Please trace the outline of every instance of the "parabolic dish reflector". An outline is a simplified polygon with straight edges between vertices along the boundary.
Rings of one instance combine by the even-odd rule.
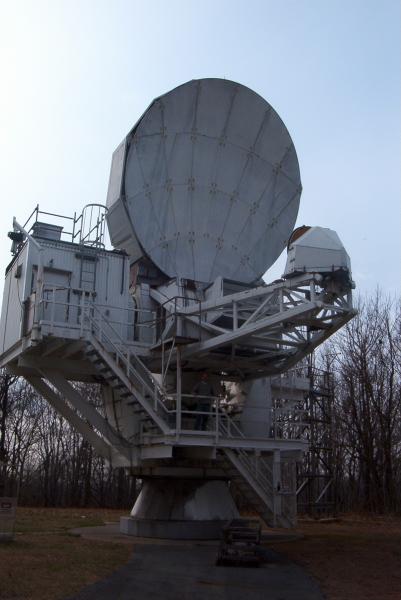
[[[217,79],[204,79],[190,81],[155,99],[124,141],[114,153],[107,202],[109,210],[108,222],[113,245],[125,248],[135,259],[144,254],[168,276],[211,282],[218,276],[247,283],[257,280],[274,262],[284,248],[295,224],[301,192],[299,166],[293,142],[283,122],[273,108],[260,96],[248,88],[232,81]]]

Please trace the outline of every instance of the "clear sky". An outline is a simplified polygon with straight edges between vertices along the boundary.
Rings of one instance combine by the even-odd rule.
[[[322,225],[336,229],[351,257],[354,278],[360,291],[370,291],[379,284],[386,292],[400,293],[400,105],[400,31],[401,13],[399,0],[88,0],[0,0],[0,179],[1,201],[0,268],[4,268],[10,259],[8,233],[14,215],[23,222],[38,202],[43,210],[69,214],[90,202],[105,202],[112,152],[153,98],[192,78],[225,77],[249,86],[271,103],[284,121],[297,148],[303,186],[298,224]],[[271,280],[282,273],[284,260],[282,256],[266,277]]]

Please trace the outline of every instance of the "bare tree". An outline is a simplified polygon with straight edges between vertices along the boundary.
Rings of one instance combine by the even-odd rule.
[[[343,505],[347,508],[359,508],[371,511],[395,511],[400,509],[401,457],[401,395],[400,391],[401,377],[400,369],[401,359],[400,328],[401,317],[400,304],[391,301],[378,291],[374,296],[358,301],[359,314],[327,344],[323,352],[323,359],[334,373],[336,382],[334,415],[336,443],[336,469]]]
[[[0,496],[2,496],[6,493],[7,465],[8,455],[6,447],[6,436],[7,420],[9,409],[9,392],[16,379],[16,378],[11,375],[4,370],[2,370],[0,374],[0,407],[1,411],[0,424]]]

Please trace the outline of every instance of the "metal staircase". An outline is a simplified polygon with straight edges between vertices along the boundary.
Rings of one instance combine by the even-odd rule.
[[[270,526],[289,528],[294,527],[296,523],[296,514],[292,509],[291,497],[296,501],[295,489],[292,494],[282,492],[273,482],[273,469],[263,457],[258,456],[243,449],[223,448],[224,458],[223,467],[231,481],[245,499]],[[227,435],[235,428],[237,433],[244,437],[238,426],[232,420],[228,427],[221,422],[220,430],[223,435]]]
[[[133,409],[141,418],[142,425],[146,433],[159,434],[174,434],[169,422],[170,414],[166,407],[167,394],[138,356],[128,349],[123,340],[113,341],[119,335],[96,306],[90,303],[83,314],[88,326],[86,355],[101,376],[115,391],[121,399],[131,405]],[[267,523],[274,527],[293,527],[295,523],[291,515],[286,513],[282,492],[273,485],[273,469],[263,457],[239,448],[223,447],[223,468],[227,475],[246,500]],[[241,438],[245,437],[237,423],[224,412],[224,419],[219,419],[218,428],[221,438]]]
[[[172,432],[168,422],[168,412],[165,405],[166,393],[138,356],[131,352],[117,332],[95,305],[91,304],[86,307],[84,318],[89,325],[89,334],[87,340],[86,356],[106,382],[115,390],[122,400],[132,405],[135,411],[140,415],[143,426],[149,431],[158,430],[164,434]],[[120,338],[119,342],[115,342],[112,338]]]

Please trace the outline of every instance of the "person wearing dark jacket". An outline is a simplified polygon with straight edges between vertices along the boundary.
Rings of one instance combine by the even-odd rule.
[[[195,425],[195,430],[206,430],[209,414],[201,414],[210,412],[212,403],[215,396],[215,392],[213,386],[209,380],[208,372],[204,371],[199,382],[193,387],[192,394],[197,397],[196,409],[199,413],[196,418]]]

